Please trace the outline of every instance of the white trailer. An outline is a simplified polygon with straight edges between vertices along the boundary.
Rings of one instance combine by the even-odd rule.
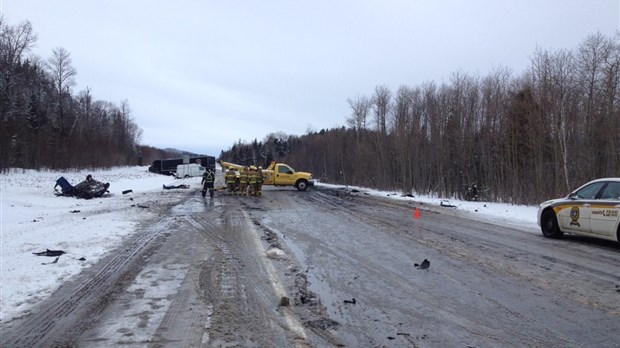
[[[181,164],[177,165],[176,175],[174,175],[178,178],[184,178],[201,176],[205,173],[205,169],[203,166],[193,163],[189,163],[191,164]]]

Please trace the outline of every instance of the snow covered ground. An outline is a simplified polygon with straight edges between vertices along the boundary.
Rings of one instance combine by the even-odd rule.
[[[125,167],[109,170],[62,173],[50,171],[14,170],[7,174],[0,174],[0,325],[30,312],[35,304],[48,297],[63,283],[83,270],[95,264],[109,251],[119,246],[126,236],[133,234],[139,222],[151,216],[152,211],[141,208],[142,202],[156,200],[160,203],[176,199],[175,190],[163,190],[162,185],[190,184],[190,190],[200,190],[200,177],[176,180],[171,177],[149,173],[146,167]],[[537,207],[479,202],[467,202],[450,199],[448,203],[461,212],[476,218],[525,227],[535,233],[538,229],[536,222]],[[87,174],[92,174],[95,180],[110,183],[110,194],[103,197],[88,200],[56,196],[53,188],[57,179],[63,176],[74,185],[84,180]],[[443,199],[435,197],[402,197],[396,194],[349,186],[348,189],[356,189],[361,193],[419,202],[432,206],[438,206]],[[59,259],[32,254],[47,249],[66,251]],[[338,186],[320,183],[319,186],[334,187]],[[134,191],[127,194],[121,194],[126,190]]]

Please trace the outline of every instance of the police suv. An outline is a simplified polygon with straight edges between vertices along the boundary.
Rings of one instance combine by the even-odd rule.
[[[540,204],[537,217],[538,223],[544,236],[550,238],[560,238],[565,233],[569,233],[582,235],[620,242],[620,178],[604,178],[591,181],[572,192],[566,197],[547,201]]]

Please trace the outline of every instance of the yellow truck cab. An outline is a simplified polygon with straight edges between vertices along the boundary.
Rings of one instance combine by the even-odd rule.
[[[294,186],[300,191],[305,191],[310,186],[314,186],[314,181],[311,173],[303,172],[297,172],[287,164],[279,163],[272,161],[270,165],[265,169],[262,170],[263,180],[263,185],[286,186]],[[224,172],[227,168],[232,168],[237,171],[241,170],[244,166],[220,160],[220,163]]]
[[[263,170],[264,185],[287,186],[294,186],[301,191],[305,191],[308,186],[313,186],[314,184],[311,173],[303,172],[297,172],[287,164],[279,163],[272,161],[268,168]]]

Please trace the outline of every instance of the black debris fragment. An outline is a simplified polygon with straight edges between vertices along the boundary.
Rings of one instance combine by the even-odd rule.
[[[82,257],[77,260],[81,261],[83,261],[87,260],[83,257]]]
[[[285,296],[282,296],[280,299],[279,306],[283,306],[286,307],[290,306],[290,301],[289,297]]]
[[[396,337],[388,336],[386,337],[390,340],[394,340],[395,338]]]
[[[429,268],[430,264],[430,262],[426,259],[424,259],[422,263],[421,263],[419,268],[421,269],[425,269]]]
[[[54,250],[46,249],[46,251],[40,252],[34,252],[32,253],[38,256],[44,256],[55,257],[67,253],[61,250]]]
[[[82,211],[79,210],[74,210],[70,211],[70,213],[78,213]]]
[[[419,269],[428,269],[430,266],[430,261],[429,261],[426,259],[424,259],[421,264],[419,264],[415,263],[414,266],[415,267]]]
[[[354,298],[351,299],[353,300],[344,300],[344,303],[347,304],[356,304],[356,299]]]
[[[130,188],[129,190],[126,190],[122,191],[122,194],[132,193],[133,192]]]

